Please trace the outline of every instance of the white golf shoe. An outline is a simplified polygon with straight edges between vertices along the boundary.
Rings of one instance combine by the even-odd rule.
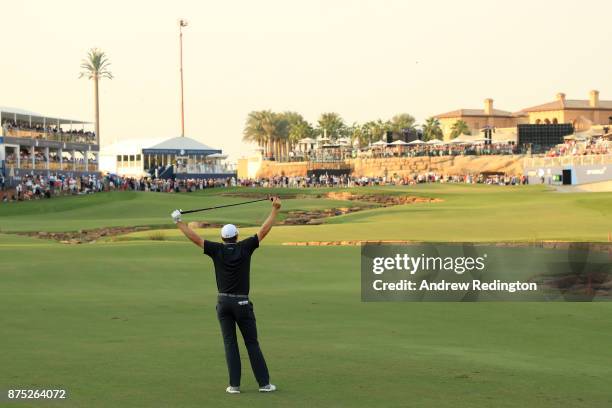
[[[277,387],[276,386],[272,384],[269,384],[265,386],[259,388],[259,392],[272,392],[276,391]]]
[[[240,394],[240,390],[239,387],[229,386],[226,388],[226,392],[230,394]]]

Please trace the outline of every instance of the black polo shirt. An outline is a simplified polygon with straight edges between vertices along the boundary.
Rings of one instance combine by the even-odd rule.
[[[250,267],[251,255],[259,246],[258,236],[256,234],[236,243],[221,243],[204,240],[204,253],[212,258],[214,263],[217,286],[219,293],[225,293],[249,295]]]

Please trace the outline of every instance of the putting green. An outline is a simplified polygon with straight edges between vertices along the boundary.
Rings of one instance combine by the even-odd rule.
[[[244,394],[232,397],[223,393],[227,380],[223,349],[214,309],[216,291],[211,262],[173,229],[162,232],[166,241],[151,241],[146,232],[132,234],[121,240],[71,246],[38,239],[0,234],[0,325],[2,329],[0,363],[0,388],[66,387],[70,399],[55,405],[75,407],[236,407],[338,407],[407,406],[430,407],[609,407],[612,403],[609,383],[612,376],[611,326],[612,310],[610,303],[450,303],[360,303],[358,247],[290,247],[278,245],[284,241],[350,239],[517,239],[549,238],[605,240],[611,217],[612,194],[554,194],[537,187],[437,186],[372,190],[382,192],[440,197],[444,202],[375,209],[329,219],[325,226],[276,226],[253,258],[252,290],[262,346],[279,393],[259,395],[242,345]],[[0,207],[0,225],[3,230],[53,229],[64,230],[79,229],[81,217],[90,216],[89,225],[168,224],[168,208],[213,205],[242,199],[221,197],[209,192],[195,195],[131,194],[99,195]],[[243,220],[246,226],[267,207],[236,207],[214,216],[220,221]],[[285,208],[328,207],[330,202],[306,198],[287,202]],[[217,230],[205,230],[207,236],[217,235]],[[256,230],[243,228],[243,235]]]

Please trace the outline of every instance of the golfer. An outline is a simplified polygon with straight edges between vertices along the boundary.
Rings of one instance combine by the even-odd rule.
[[[221,230],[222,243],[204,240],[181,220],[181,210],[175,210],[172,214],[172,218],[184,235],[211,257],[214,263],[218,295],[218,302],[216,308],[224,343],[226,359],[229,373],[229,385],[225,392],[232,394],[240,394],[241,364],[236,333],[236,323],[241,331],[249,356],[250,363],[259,386],[259,392],[272,392],[276,390],[276,386],[270,383],[268,369],[258,342],[255,316],[252,303],[248,299],[251,255],[270,231],[281,206],[281,200],[276,196],[272,201],[272,211],[256,234],[238,242],[238,230],[234,224],[226,224]]]

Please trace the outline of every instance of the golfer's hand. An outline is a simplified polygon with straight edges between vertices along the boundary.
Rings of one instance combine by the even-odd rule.
[[[174,210],[171,214],[172,219],[175,224],[182,221],[181,216],[181,210]]]
[[[275,196],[276,197],[272,197],[272,205],[274,209],[279,210],[281,207],[281,201],[279,197]]]

